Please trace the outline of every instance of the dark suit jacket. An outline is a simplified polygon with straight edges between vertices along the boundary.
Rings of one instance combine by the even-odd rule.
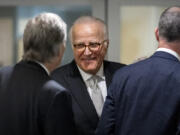
[[[109,91],[104,107],[101,119],[98,126],[97,135],[156,135],[180,135],[180,125],[180,63],[177,58],[168,53],[164,52],[157,52],[149,58],[145,60],[132,65],[126,67],[118,71],[114,77],[111,85]]]
[[[72,61],[71,63],[62,67],[61,67],[53,72],[52,76],[55,80],[61,84],[69,90],[72,96],[72,102],[74,115],[76,127],[78,132],[78,135],[93,135],[95,134],[95,130],[97,126],[99,119],[94,106],[88,92],[85,84],[75,63],[75,61]],[[115,71],[125,65],[121,64],[112,62],[104,61],[104,72],[105,74],[107,87],[108,87],[112,79],[112,77]]]
[[[21,61],[21,62],[12,67],[8,67],[0,69],[0,135],[74,135],[73,115],[72,111],[70,94],[60,85],[54,81],[49,79],[50,78],[43,68],[38,64],[34,62],[27,62]]]

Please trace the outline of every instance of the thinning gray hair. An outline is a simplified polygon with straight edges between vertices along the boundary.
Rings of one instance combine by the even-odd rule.
[[[72,44],[73,38],[72,34],[73,28],[76,24],[93,23],[97,23],[101,24],[101,25],[103,28],[104,35],[104,39],[108,39],[108,31],[107,26],[105,22],[99,18],[98,18],[91,16],[81,16],[81,17],[77,19],[71,27],[69,33],[69,37]]]
[[[159,22],[159,35],[169,42],[180,41],[180,6],[173,6],[168,8],[161,14]]]
[[[25,28],[23,37],[23,41],[24,51],[23,60],[29,60],[38,61],[43,63],[46,62],[50,62],[53,57],[57,56],[60,52],[60,45],[66,44],[65,43],[67,35],[66,28],[66,23],[57,15],[53,13],[43,13],[29,20]]]

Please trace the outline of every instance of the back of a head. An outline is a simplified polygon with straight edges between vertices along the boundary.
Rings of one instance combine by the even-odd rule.
[[[180,41],[180,6],[174,6],[172,7],[171,7],[165,10],[161,15],[159,23],[159,36],[166,40],[167,42],[171,42]]]
[[[84,24],[92,23],[96,23],[100,24],[103,28],[104,35],[105,39],[108,39],[108,30],[106,25],[104,21],[98,18],[91,16],[82,16],[76,20],[73,24],[69,32],[69,37],[72,42],[72,37],[73,39],[72,35],[73,29],[75,26],[75,25]]]
[[[23,39],[24,51],[23,59],[25,60],[29,60],[38,61],[43,63],[46,62],[50,62],[52,58],[58,55],[60,50],[60,45],[63,45],[66,40],[66,25],[64,21],[57,15],[53,13],[43,13],[29,20],[24,31]]]

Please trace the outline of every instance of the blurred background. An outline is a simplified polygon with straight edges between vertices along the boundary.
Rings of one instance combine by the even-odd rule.
[[[22,39],[24,28],[29,18],[33,17],[38,14],[42,12],[51,12],[59,14],[64,20],[68,25],[68,31],[74,20],[80,16],[85,15],[90,15],[98,17],[104,20],[107,24],[109,29],[109,33],[110,43],[108,53],[106,59],[127,64],[131,64],[138,58],[144,57],[148,57],[155,51],[157,47],[157,43],[154,34],[154,30],[158,24],[159,17],[164,9],[170,6],[179,4],[179,0],[0,0],[0,66],[11,65],[15,63],[21,59],[23,52],[23,48]],[[69,62],[73,59],[73,55],[71,47],[69,40],[68,39],[65,54],[63,58],[62,65],[63,65]]]

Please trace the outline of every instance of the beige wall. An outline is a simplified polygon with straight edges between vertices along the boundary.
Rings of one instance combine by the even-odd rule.
[[[13,42],[13,30],[12,19],[7,17],[8,18],[0,18],[0,57],[1,55],[0,60],[0,64],[7,65],[8,65],[12,64],[13,48],[12,44]]]
[[[129,64],[133,63],[136,59],[149,56],[155,51],[157,47],[157,43],[154,34],[154,29],[157,27],[158,23],[159,17],[163,9],[162,7],[142,6],[122,6],[120,9],[120,18],[121,22],[120,29],[121,36],[120,37],[120,61],[124,63]]]

